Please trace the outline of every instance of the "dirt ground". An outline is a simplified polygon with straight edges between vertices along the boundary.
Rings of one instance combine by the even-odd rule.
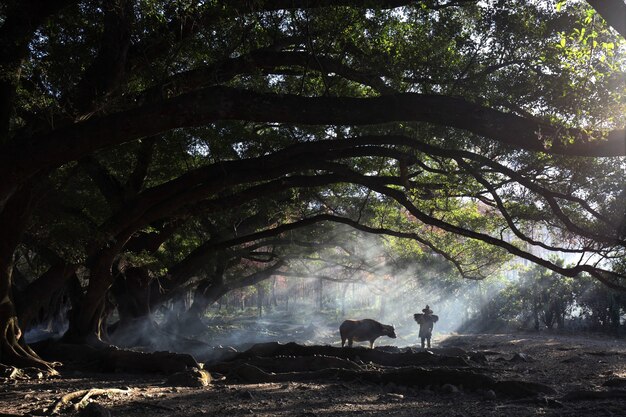
[[[94,388],[122,388],[129,392],[93,397],[91,401],[103,406],[114,416],[182,416],[186,417],[216,415],[239,416],[330,416],[337,417],[358,415],[423,416],[559,416],[626,416],[626,386],[611,388],[602,385],[607,381],[626,377],[626,341],[600,336],[589,337],[541,334],[505,334],[499,335],[449,335],[438,340],[438,347],[455,347],[485,353],[487,362],[475,368],[498,379],[513,379],[543,383],[555,389],[557,393],[546,398],[517,399],[507,398],[487,392],[466,392],[462,389],[445,390],[438,387],[423,389],[387,385],[383,386],[357,381],[347,382],[329,381],[250,384],[236,384],[218,375],[211,384],[203,388],[166,387],[163,375],[89,374],[62,369],[60,378],[41,380],[4,380],[0,386],[0,415],[40,415],[60,397],[72,391]],[[576,390],[612,392],[616,398],[585,400],[564,397]],[[78,412],[64,410],[63,415],[74,415]],[[511,360],[516,353],[522,353],[521,359]]]

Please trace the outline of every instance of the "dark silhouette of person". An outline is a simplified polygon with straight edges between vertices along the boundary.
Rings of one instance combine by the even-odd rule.
[[[433,314],[433,312],[427,304],[426,307],[421,311],[424,313],[418,313],[414,314],[414,320],[419,324],[420,328],[419,332],[419,336],[421,340],[421,347],[424,348],[426,343],[428,348],[431,348],[431,339],[434,323],[438,321],[438,316]]]

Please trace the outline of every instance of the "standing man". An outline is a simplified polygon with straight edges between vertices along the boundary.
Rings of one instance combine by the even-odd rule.
[[[421,347],[424,348],[425,346],[425,342],[427,342],[427,347],[431,349],[431,339],[434,323],[438,321],[438,316],[433,314],[433,312],[427,304],[426,307],[422,310],[423,314],[418,313],[414,314],[414,320],[419,324],[420,328],[419,332],[419,336],[421,340]]]

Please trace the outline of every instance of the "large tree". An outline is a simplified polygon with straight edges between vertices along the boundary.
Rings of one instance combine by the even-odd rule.
[[[585,3],[437,1],[350,1],[183,3],[104,0],[100,2],[16,1],[2,5],[0,104],[0,314],[0,361],[48,367],[23,342],[13,301],[18,298],[21,323],[28,324],[46,304],[39,296],[56,294],[72,282],[76,288],[69,336],[77,340],[100,340],[111,288],[153,280],[155,273],[171,294],[193,282],[207,301],[229,288],[223,281],[224,271],[256,255],[245,247],[264,248],[267,267],[239,271],[251,284],[289,266],[269,240],[295,228],[336,221],[366,232],[411,239],[449,261],[463,276],[482,276],[466,252],[455,250],[451,236],[477,253],[508,252],[572,277],[585,271],[611,287],[624,288],[624,276],[614,266],[624,252],[624,186],[622,157],[626,155],[624,96],[624,43]],[[16,254],[37,258],[30,284],[13,297]],[[569,253],[580,256],[580,263],[564,268],[540,251]],[[140,260],[159,258],[160,267],[148,273]],[[118,308],[129,313],[128,303],[117,290]],[[151,300],[168,299],[162,294],[152,294]]]

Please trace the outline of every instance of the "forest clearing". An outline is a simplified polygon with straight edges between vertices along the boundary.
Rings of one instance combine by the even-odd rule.
[[[341,376],[336,368],[324,376],[281,372],[260,361],[247,361],[275,376],[282,377],[280,381],[250,381],[236,372],[221,374],[213,369],[225,370],[224,366],[207,363],[214,380],[205,387],[172,386],[165,375],[121,372],[104,374],[68,369],[58,379],[46,380],[28,379],[2,385],[0,393],[5,415],[50,415],[50,410],[63,395],[80,390],[115,388],[121,392],[94,397],[90,400],[104,407],[114,416],[196,416],[222,414],[237,416],[267,416],[280,415],[313,416],[389,415],[396,416],[500,416],[505,413],[512,416],[544,415],[551,416],[576,416],[591,413],[600,416],[623,415],[626,411],[624,399],[626,395],[626,344],[622,338],[618,340],[600,335],[577,336],[553,334],[520,333],[518,334],[444,335],[432,352],[432,356],[462,358],[466,361],[463,365],[421,365],[422,370],[455,369],[509,381],[532,382],[555,391],[526,393],[518,386],[511,392],[497,392],[489,387],[477,388],[460,384],[452,379],[447,383],[420,381],[417,377],[401,382],[370,381],[355,374]],[[355,362],[363,372],[382,372],[393,368],[366,359]],[[57,410],[65,414],[73,411],[75,400]],[[399,351],[384,345],[376,349],[386,352]],[[298,362],[310,364],[311,357],[301,356]],[[356,355],[367,349],[359,346]],[[419,348],[407,348],[418,353]]]

